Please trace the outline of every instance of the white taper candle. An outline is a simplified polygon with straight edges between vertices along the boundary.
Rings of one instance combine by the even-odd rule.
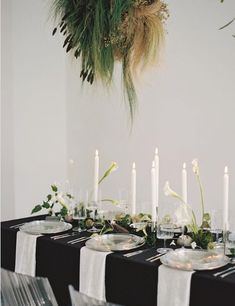
[[[98,190],[99,174],[99,155],[98,150],[95,151],[95,155],[94,172],[94,195],[93,199],[95,203],[96,202],[98,201]]]
[[[69,159],[68,168],[68,176],[69,190],[64,190],[71,193],[73,193],[75,190],[75,161],[73,159]]]
[[[187,203],[187,176],[186,163],[183,163],[182,174],[182,197],[185,203]]]
[[[155,167],[155,163],[153,160],[152,164],[151,173],[151,199],[152,217],[152,221],[155,222],[156,222],[157,218],[156,207],[156,174]]]
[[[223,186],[223,228],[225,231],[228,230],[229,222],[228,222],[229,204],[229,179],[228,168],[227,165],[224,169]]]
[[[160,206],[159,205],[159,161],[158,148],[156,148],[155,151],[154,161],[155,167],[155,177],[156,185],[155,183],[156,187],[156,207]]]
[[[136,167],[134,162],[132,166],[131,179],[131,214],[136,214]]]

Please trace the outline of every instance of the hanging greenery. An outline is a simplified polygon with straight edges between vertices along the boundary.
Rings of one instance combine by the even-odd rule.
[[[235,21],[235,18],[234,18],[227,23],[218,29],[221,30],[227,27]],[[221,3],[225,2],[223,1],[225,0],[220,0]],[[234,37],[235,37],[235,35],[231,35]]]
[[[73,53],[76,58],[80,57],[81,61],[81,70],[80,75],[82,81],[86,81],[91,84],[96,80],[100,80],[106,85],[110,85],[112,80],[114,68],[114,61],[119,60],[122,64],[122,72],[125,95],[127,97],[131,119],[133,119],[137,98],[133,79],[138,69],[153,63],[157,56],[161,46],[164,36],[164,22],[168,16],[168,12],[166,4],[160,0],[54,0],[52,9],[56,20],[59,20],[58,26],[53,30],[53,35],[57,32],[62,33],[65,37],[63,46],[67,52]]]

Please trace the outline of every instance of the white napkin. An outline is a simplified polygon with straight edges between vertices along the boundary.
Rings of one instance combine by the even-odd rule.
[[[17,233],[16,246],[15,267],[15,272],[32,276],[35,276],[36,258],[36,246],[37,238],[41,236],[42,235],[34,235],[28,234],[22,231],[18,231]]]
[[[81,248],[80,253],[80,260],[79,291],[91,297],[101,301],[106,301],[105,294],[105,272],[106,256],[112,252],[101,252],[90,249],[85,246]]]
[[[158,287],[157,306],[188,306],[190,301],[190,297],[191,277],[194,271],[186,271],[174,269],[163,265],[160,265],[158,271]]]

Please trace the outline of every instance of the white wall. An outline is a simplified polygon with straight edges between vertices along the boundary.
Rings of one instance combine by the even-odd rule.
[[[226,1],[223,5],[216,1],[168,1],[171,16],[167,23],[168,34],[160,65],[147,72],[145,76],[139,81],[139,106],[131,135],[128,129],[128,117],[125,111],[120,90],[120,83],[118,77],[114,85],[114,90],[106,94],[99,88],[87,86],[81,91],[78,74],[79,67],[75,65],[74,61],[70,61],[67,68],[68,121],[68,143],[69,157],[79,162],[76,169],[78,186],[86,186],[92,182],[93,158],[95,148],[99,149],[101,157],[101,168],[104,170],[112,160],[117,160],[120,169],[104,182],[103,193],[116,197],[117,189],[130,186],[130,171],[132,162],[136,161],[137,173],[137,189],[139,202],[150,200],[150,169],[155,147],[159,147],[161,173],[160,178],[161,203],[167,201],[162,191],[164,183],[168,178],[174,188],[179,192],[181,187],[180,175],[183,162],[187,162],[189,175],[189,201],[196,210],[199,206],[199,191],[191,169],[191,160],[196,157],[200,159],[201,177],[205,191],[206,205],[209,210],[216,206],[220,208],[222,200],[222,179],[224,166],[228,165],[231,175],[231,203],[235,217],[235,164],[234,160],[235,148],[233,137],[235,130],[234,116],[235,110],[235,64],[234,60],[235,48],[235,41],[232,36],[235,32],[235,24],[219,32],[218,28],[233,18],[235,11],[235,1]]]
[[[2,54],[2,74],[3,78],[2,105],[2,187],[2,218],[7,219],[29,215],[33,206],[41,202],[48,193],[50,184],[59,179],[65,180],[66,176],[66,118],[65,95],[66,78],[64,73],[65,69],[65,56],[60,47],[62,42],[52,38],[51,33],[53,26],[48,20],[48,2],[25,0],[21,1],[15,0],[3,0],[2,5],[2,31],[3,35]]]
[[[168,34],[160,65],[147,72],[138,83],[139,103],[138,110],[131,134],[128,123],[128,116],[122,98],[118,69],[113,88],[107,93],[103,88],[87,85],[82,88],[79,76],[79,64],[64,54],[59,37],[51,38],[52,25],[47,20],[47,1],[4,1],[12,6],[4,11],[7,15],[4,32],[8,34],[8,48],[11,52],[4,55],[12,68],[3,67],[7,97],[3,102],[6,114],[3,131],[10,125],[9,136],[3,137],[5,157],[4,164],[10,164],[10,169],[3,169],[3,207],[7,204],[15,208],[15,214],[9,211],[3,214],[4,218],[26,215],[32,206],[43,198],[47,191],[49,184],[55,180],[62,181],[68,176],[76,188],[85,188],[92,185],[94,151],[99,148],[102,173],[114,159],[119,165],[119,170],[102,184],[102,194],[117,197],[118,189],[129,189],[131,164],[135,160],[137,168],[137,195],[139,202],[150,201],[150,169],[155,147],[159,147],[161,173],[160,178],[161,203],[168,201],[163,194],[162,190],[165,180],[170,180],[172,187],[180,193],[180,174],[183,161],[187,162],[189,178],[189,202],[199,211],[199,191],[191,170],[191,160],[196,157],[200,159],[201,177],[205,190],[206,206],[209,210],[222,205],[222,179],[224,166],[228,165],[230,173],[230,197],[231,219],[235,217],[235,146],[233,136],[235,131],[234,114],[235,90],[234,86],[235,74],[235,41],[232,36],[235,32],[235,24],[221,31],[217,29],[233,18],[235,11],[235,1],[227,0],[223,5],[216,0],[202,1],[185,0],[177,1],[169,0],[170,17],[167,23]],[[68,165],[68,159],[74,159],[75,165]],[[12,190],[7,188],[12,181]]]

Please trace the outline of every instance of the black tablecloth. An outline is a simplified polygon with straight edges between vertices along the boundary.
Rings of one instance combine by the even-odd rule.
[[[147,247],[142,247],[145,251],[138,255],[128,258],[124,256],[124,253],[112,253],[106,256],[106,274],[105,278],[106,294],[107,301],[128,306],[156,306],[157,302],[157,287],[159,260],[152,263],[146,261],[145,259],[157,253],[155,248],[145,249]],[[72,237],[56,240],[51,239],[49,234],[37,238],[36,257],[36,275],[41,276],[48,277],[57,300],[60,306],[65,306],[70,305],[70,301],[68,289],[68,285],[71,284],[77,289],[79,289],[79,269],[80,251],[81,247],[85,245],[85,242],[77,243],[72,245],[67,243]],[[214,277],[212,274],[225,268],[224,267],[216,270],[195,272],[192,277],[191,285],[190,306],[235,306],[235,273],[223,279],[219,277]],[[18,229],[10,228],[12,225],[45,218],[45,216],[33,217],[3,222],[1,224],[1,266],[6,269],[14,271],[15,265],[16,233]]]

